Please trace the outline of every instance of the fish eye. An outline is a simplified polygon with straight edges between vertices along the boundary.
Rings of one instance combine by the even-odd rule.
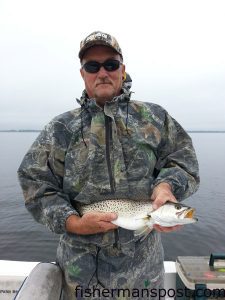
[[[183,207],[179,204],[176,204],[175,207],[175,209],[179,210]]]

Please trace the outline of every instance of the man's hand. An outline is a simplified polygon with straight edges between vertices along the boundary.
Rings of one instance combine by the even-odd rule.
[[[176,203],[177,201],[175,197],[172,192],[171,186],[167,183],[159,183],[153,190],[153,194],[152,192],[151,200],[153,200],[153,208],[156,209],[158,208],[168,201],[174,202]],[[159,225],[155,225],[153,226],[157,231],[162,232],[169,232],[179,230],[182,226],[183,225],[178,225],[170,227],[164,227]]]
[[[115,225],[110,222],[114,220],[117,218],[117,214],[113,213],[90,212],[85,214],[81,217],[74,215],[69,216],[66,221],[66,230],[69,232],[84,235],[100,233],[103,233],[117,228],[119,227]]]

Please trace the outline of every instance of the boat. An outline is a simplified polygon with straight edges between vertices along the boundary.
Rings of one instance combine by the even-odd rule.
[[[216,298],[225,299],[225,254],[212,253],[210,256],[178,256],[176,262],[172,261],[164,261],[165,275],[165,282],[164,289],[157,291],[157,299],[173,300],[174,299],[199,299]],[[46,263],[38,262],[14,261],[0,260],[0,300],[60,300],[62,293],[62,273],[60,268],[53,262]],[[146,293],[147,288],[142,290]]]
[[[61,292],[62,284],[62,276],[59,267],[52,263],[29,262],[23,261],[18,261],[0,260],[0,299],[3,300],[59,300]],[[175,262],[171,261],[164,261],[165,273],[165,290],[167,291],[170,289],[175,289],[176,285],[176,271]],[[46,278],[48,278],[48,283],[46,286]],[[167,299],[173,299],[173,297],[167,297]]]

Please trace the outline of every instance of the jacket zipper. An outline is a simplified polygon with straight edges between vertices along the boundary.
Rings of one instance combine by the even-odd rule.
[[[106,150],[106,158],[108,170],[109,178],[110,183],[111,193],[114,193],[115,191],[115,183],[113,174],[112,169],[111,161],[110,156],[110,148],[112,148],[112,121],[110,117],[106,115],[105,116],[105,132]]]

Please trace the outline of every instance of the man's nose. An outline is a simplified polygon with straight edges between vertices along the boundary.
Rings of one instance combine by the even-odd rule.
[[[108,77],[108,73],[107,72],[103,66],[101,66],[99,72],[98,73],[98,77],[103,78]]]

